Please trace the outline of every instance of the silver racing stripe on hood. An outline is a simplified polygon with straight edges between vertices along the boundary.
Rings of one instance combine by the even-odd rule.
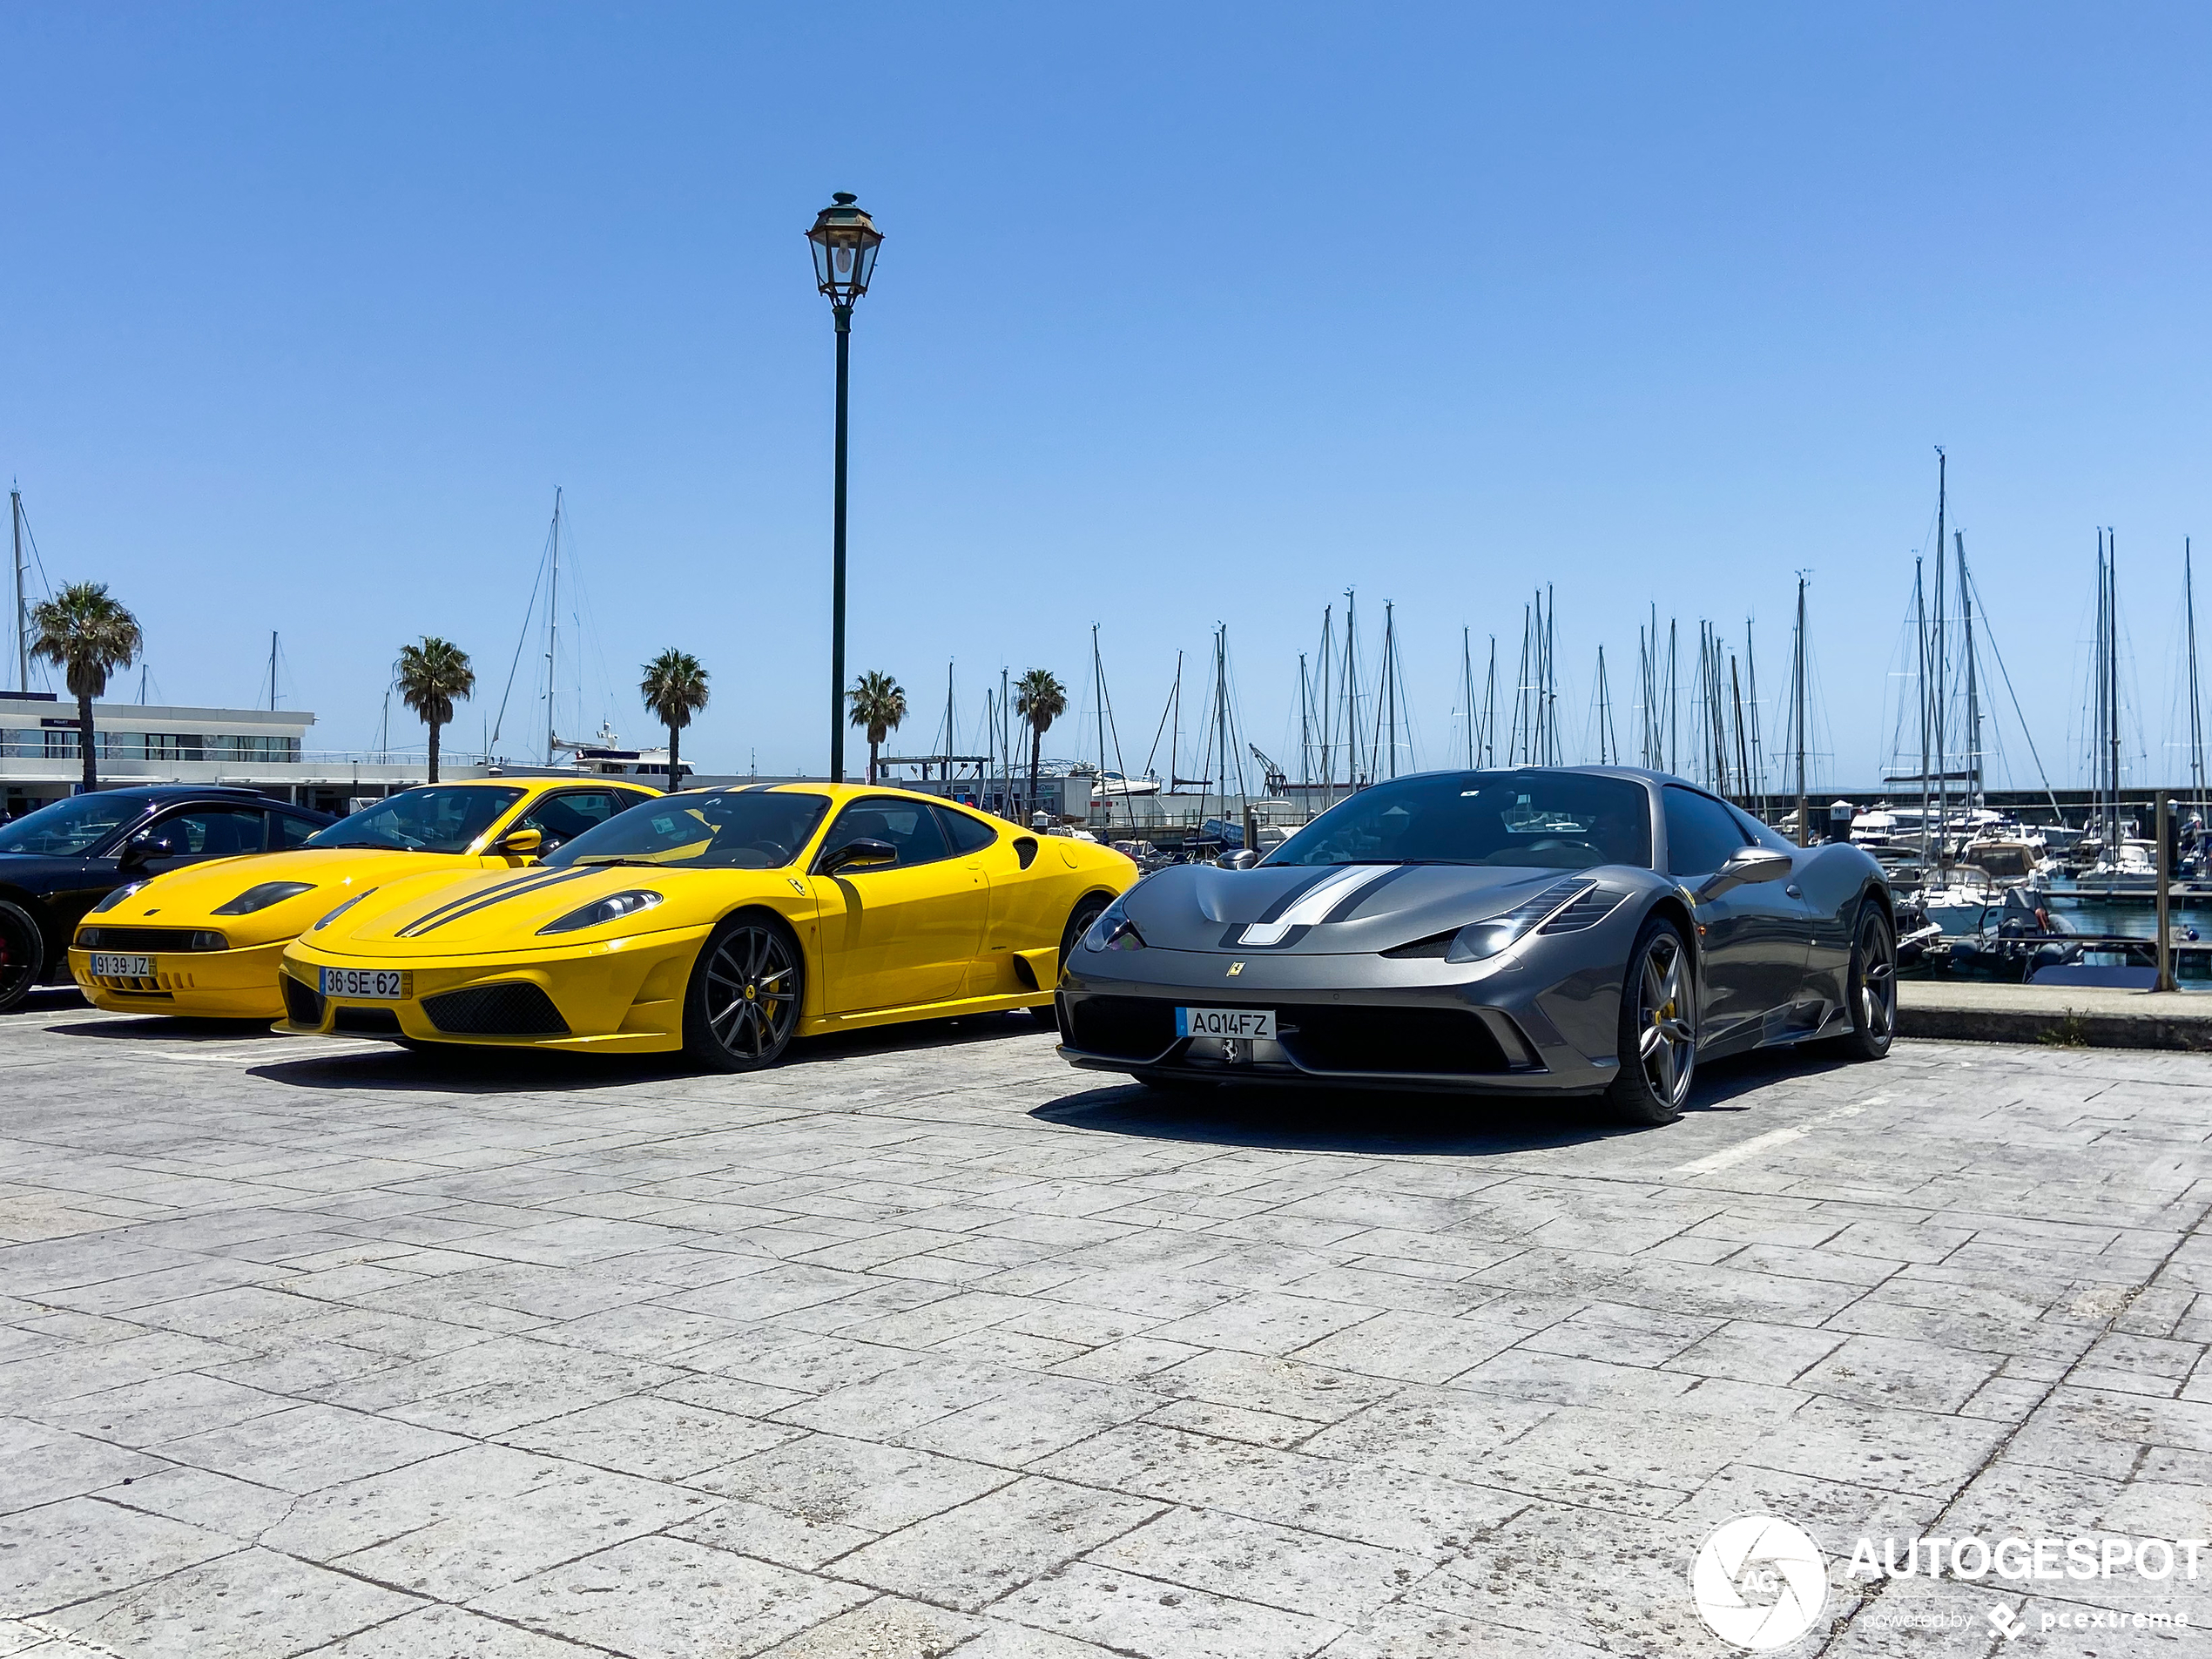
[[[1241,945],[1257,948],[1279,944],[1293,928],[1315,925],[1324,920],[1337,905],[1372,882],[1402,867],[1378,864],[1341,867],[1304,889],[1274,917],[1246,925],[1238,941]]]

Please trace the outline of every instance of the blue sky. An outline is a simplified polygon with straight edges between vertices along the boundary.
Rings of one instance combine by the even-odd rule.
[[[735,7],[12,7],[2,13],[0,468],[19,480],[49,575],[107,579],[146,624],[152,685],[172,702],[249,701],[281,630],[286,702],[317,711],[320,747],[371,745],[395,647],[428,631],[474,652],[481,685],[451,741],[474,747],[506,681],[556,485],[566,490],[593,637],[580,718],[645,738],[634,665],[667,643],[701,655],[716,690],[685,754],[709,767],[819,768],[826,747],[830,327],[799,239],[832,189],[856,190],[889,236],[854,341],[852,666],[888,668],[932,711],[956,658],[965,748],[1000,667],[1052,666],[1087,703],[1089,624],[1100,624],[1126,759],[1140,765],[1179,648],[1201,659],[1226,620],[1247,733],[1273,753],[1295,742],[1296,659],[1347,585],[1371,625],[1395,602],[1420,760],[1450,759],[1462,624],[1515,657],[1527,589],[1554,585],[1565,738],[1579,752],[1598,644],[1626,705],[1642,616],[1758,623],[1762,694],[1781,685],[1796,571],[1809,569],[1825,777],[1864,783],[1888,750],[1912,550],[1932,546],[1936,443],[1952,455],[1952,507],[2046,766],[2074,777],[2096,525],[2118,527],[2140,752],[2172,760],[2182,537],[2205,530],[2208,18],[2198,8]],[[533,727],[530,647],[500,746],[526,756]],[[2004,733],[2013,779],[2033,781],[2017,731]]]

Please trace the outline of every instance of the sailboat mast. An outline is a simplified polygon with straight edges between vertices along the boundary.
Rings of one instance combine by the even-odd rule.
[[[1923,557],[1915,556],[1914,599],[1919,671],[1917,678],[1921,743],[1921,860],[1924,880],[1930,870],[1929,848],[1930,814],[1932,807],[1932,781],[1929,776],[1932,732],[1929,679],[1929,641],[1926,620]]]
[[[278,695],[278,632],[273,630],[270,656],[269,709],[273,712],[277,709]]]
[[[1730,678],[1734,707],[1736,738],[1742,800],[1749,809],[1753,795],[1750,777],[1750,765],[1744,718],[1742,683],[1738,672],[1737,661],[1731,654],[1730,660]]]
[[[1387,709],[1388,775],[1394,779],[1397,774],[1397,701],[1396,690],[1397,671],[1394,635],[1394,605],[1386,601],[1386,632],[1384,662],[1384,691]]]
[[[2185,536],[2184,563],[2185,578],[2185,608],[2191,743],[2191,786],[2200,821],[2203,818],[2206,807],[2205,763],[2197,658],[2194,624],[2193,570],[2190,540]]]
[[[1597,731],[1600,749],[1599,764],[1603,765],[1617,762],[1617,756],[1608,760],[1607,730],[1609,714],[1603,644],[1597,646],[1597,696],[1599,714]]]
[[[1947,860],[1946,831],[1948,813],[1946,721],[1948,689],[1948,668],[1946,596],[1946,516],[1947,502],[1947,457],[1939,446],[1939,521],[1935,550],[1933,639],[1933,706],[1936,806],[1937,864],[1939,873]]]
[[[1755,810],[1763,819],[1767,809],[1764,763],[1756,675],[1756,658],[1753,644],[1753,620],[1747,616],[1745,659],[1747,689],[1750,700],[1751,779],[1747,780],[1747,786],[1755,792],[1757,805]]]
[[[548,666],[548,691],[546,765],[553,765],[556,735],[557,645],[557,613],[562,490],[556,486],[556,504],[551,529],[550,583],[549,590],[547,663]]]
[[[24,519],[19,489],[11,489],[11,523],[13,543],[15,623],[18,691],[28,691],[28,645],[29,638],[26,571],[24,556]]]
[[[2106,609],[2108,637],[2106,656],[2110,687],[2107,701],[2110,762],[2110,794],[2113,826],[2112,845],[2115,865],[2121,840],[2121,745],[2119,681],[2116,569],[2116,530],[2107,529],[2107,580],[2111,597]]]
[[[1495,765],[1494,725],[1495,715],[1496,640],[1493,634],[1489,638],[1489,649],[1484,702],[1482,763],[1486,769]]]
[[[1105,787],[1106,779],[1105,697],[1099,641],[1099,624],[1093,623],[1094,685],[1099,762],[1097,796],[1103,821],[1110,821],[1110,808]]]
[[[1356,598],[1353,590],[1346,590],[1347,619],[1345,640],[1343,690],[1345,701],[1345,741],[1348,791],[1355,791],[1360,786],[1358,738],[1356,648]]]
[[[1979,707],[1974,644],[1972,593],[1963,543],[1963,532],[1953,532],[1958,570],[1958,583],[1962,608],[1966,705],[1966,806],[1970,813],[1981,806],[1983,791]]]
[[[1300,758],[1300,777],[1302,804],[1310,809],[1312,746],[1311,713],[1307,653],[1300,652],[1299,657],[1300,684],[1299,688],[1299,708],[1301,729]]]
[[[1798,583],[1794,676],[1795,687],[1797,798],[1797,844],[1801,846],[1810,846],[1806,770],[1806,651],[1805,624],[1806,618],[1805,579],[1801,574]]]
[[[1316,705],[1320,725],[1319,771],[1323,786],[1325,806],[1332,802],[1334,779],[1332,737],[1334,708],[1331,694],[1334,662],[1333,605],[1325,607],[1325,621],[1320,649],[1318,697]]]
[[[1467,765],[1470,771],[1475,768],[1476,718],[1472,676],[1471,649],[1471,630],[1463,624],[1463,707],[1465,711]]]

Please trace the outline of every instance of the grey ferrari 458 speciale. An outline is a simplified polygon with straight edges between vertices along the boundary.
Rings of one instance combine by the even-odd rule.
[[[1602,1094],[1630,1122],[1662,1124],[1680,1114],[1698,1061],[1760,1046],[1825,1039],[1838,1053],[1868,1060],[1887,1054],[1895,1026],[1895,934],[1889,894],[1875,860],[1848,843],[1799,848],[1730,803],[1671,776],[1615,767],[1426,772],[1369,786],[1326,811],[1250,869],[1185,864],[1154,873],[1113,902],[1068,954],[1055,1004],[1063,1055],[1076,1066],[1124,1072],[1163,1089],[1224,1082]]]

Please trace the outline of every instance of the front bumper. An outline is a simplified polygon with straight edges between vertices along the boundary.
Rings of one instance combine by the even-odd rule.
[[[285,1006],[278,978],[280,961],[290,941],[281,941],[220,951],[151,953],[153,974],[145,979],[92,975],[90,952],[73,946],[67,952],[68,969],[92,1005],[111,1011],[192,1017],[273,1020],[284,1016]]]
[[[1228,955],[1153,948],[1125,953],[1077,950],[1055,998],[1062,1056],[1077,1068],[1220,1082],[1421,1090],[1593,1093],[1607,1088],[1617,1075],[1618,968],[1608,986],[1540,977],[1513,959],[1466,967],[1364,956],[1247,956],[1231,977]],[[1272,1010],[1279,1037],[1230,1048],[1220,1040],[1176,1035],[1177,1007]],[[1548,1005],[1562,995],[1572,1007],[1571,1038]]]
[[[692,964],[711,929],[698,926],[574,947],[419,959],[346,954],[297,941],[283,954],[280,1028],[298,1034],[347,1035],[489,1047],[521,1047],[617,1053],[664,1052],[682,1048],[684,1003]],[[402,977],[402,994],[395,998],[322,994],[322,968],[395,971]]]

